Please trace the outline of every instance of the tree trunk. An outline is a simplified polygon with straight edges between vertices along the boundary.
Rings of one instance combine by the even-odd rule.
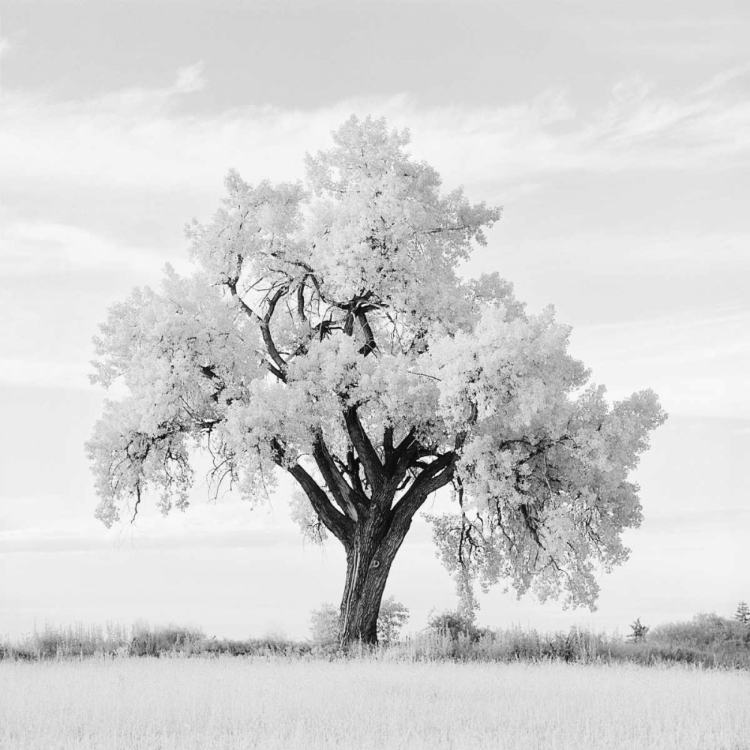
[[[341,644],[345,645],[357,642],[368,644],[377,644],[377,622],[384,591],[393,561],[411,523],[411,518],[407,523],[393,524],[390,512],[375,511],[358,521],[353,542],[346,547],[347,561],[346,581],[341,604]]]
[[[451,482],[456,455],[453,451],[438,455],[428,465],[418,464],[421,471],[413,481],[404,482],[409,469],[420,456],[421,449],[412,429],[395,448],[391,431],[386,430],[384,436],[384,459],[380,457],[364,431],[354,407],[349,407],[343,415],[353,446],[348,452],[346,464],[331,454],[320,432],[314,437],[313,456],[325,483],[325,491],[299,462],[287,468],[306,493],[319,519],[344,546],[347,558],[347,574],[340,612],[340,633],[342,646],[358,641],[367,644],[377,644],[377,620],[386,583],[394,559],[411,525],[412,518],[429,495]],[[278,464],[283,467],[284,449],[277,441],[271,444]],[[393,504],[397,494],[403,491],[402,496]]]

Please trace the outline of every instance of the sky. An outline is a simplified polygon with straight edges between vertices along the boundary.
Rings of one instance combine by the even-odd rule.
[[[84,449],[107,394],[88,382],[94,337],[109,308],[136,286],[157,285],[165,262],[189,273],[184,226],[193,216],[206,221],[218,207],[226,172],[235,167],[248,182],[302,179],[304,154],[331,146],[330,133],[352,114],[386,117],[390,126],[411,129],[411,153],[438,169],[448,190],[463,184],[470,199],[504,207],[502,217],[461,273],[499,270],[533,312],[553,303],[559,320],[573,326],[571,348],[615,400],[648,386],[656,390],[670,416],[635,472],[646,520],[625,536],[632,558],[612,574],[602,576],[598,611],[572,610],[494,589],[480,597],[479,624],[557,630],[577,625],[626,634],[637,616],[649,626],[712,611],[729,617],[750,592],[747,552],[750,535],[750,224],[750,6],[739,1],[549,0],[534,2],[380,0],[290,2],[62,1],[5,0],[0,16],[0,321],[0,635],[16,638],[45,623],[174,622],[201,626],[208,635],[307,637],[311,609],[340,599],[345,561],[334,539],[321,549],[304,542],[287,512],[288,481],[269,502],[253,506],[229,495],[213,500],[199,482],[188,511],[164,519],[151,509],[109,531],[92,517],[97,501]],[[386,590],[411,609],[410,631],[425,627],[429,613],[457,606],[453,582],[436,558],[428,524],[418,519],[397,558]],[[447,498],[438,495],[425,511],[448,509]]]

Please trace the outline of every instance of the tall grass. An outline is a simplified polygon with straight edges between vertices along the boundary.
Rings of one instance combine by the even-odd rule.
[[[427,631],[388,649],[392,658],[416,661],[445,660],[504,662],[521,661],[532,662],[554,660],[581,664],[604,663],[632,663],[643,665],[666,663],[681,663],[708,668],[750,669],[750,645],[736,644],[732,647],[714,643],[705,644],[700,648],[664,637],[650,641],[634,643],[619,638],[574,627],[567,632],[544,634],[532,629],[515,628],[493,631],[484,631],[475,638],[459,633],[454,636],[444,631]]]
[[[35,627],[33,632],[15,642],[8,640],[0,643],[0,658],[20,660],[36,660],[82,658],[86,657],[123,655],[140,656],[156,656],[166,652],[199,650],[206,638],[200,629],[172,625],[153,627],[144,622],[137,622],[130,628],[120,624],[108,622],[103,626],[77,623],[69,626],[55,626],[47,621],[41,629]]]
[[[265,658],[83,660],[0,664],[0,746],[19,750],[91,748],[102,750],[236,750],[251,748],[278,750],[334,748],[438,750],[447,748],[553,750],[747,750],[750,746],[750,675],[744,672],[704,671],[682,666],[645,668],[634,665],[581,665],[558,662],[494,664],[439,661],[412,663],[393,661],[391,650],[348,660]]]
[[[675,662],[708,668],[750,669],[750,627],[711,615],[700,615],[691,622],[656,626],[646,640],[636,643],[621,638],[574,627],[568,631],[546,634],[530,629],[512,628],[503,630],[431,628],[399,642],[390,643],[374,650],[379,657],[391,661],[421,662],[426,661],[527,662],[558,661],[582,664],[627,662],[645,665]],[[374,651],[358,647],[344,651],[336,646],[274,639],[222,640],[206,637],[199,629],[172,625],[151,627],[144,623],[137,623],[130,629],[112,623],[102,628],[80,625],[63,628],[47,625],[19,642],[0,644],[0,658],[19,660],[37,660],[79,658],[95,656],[217,656],[223,654],[238,656],[265,656],[281,654],[291,657],[343,658]]]

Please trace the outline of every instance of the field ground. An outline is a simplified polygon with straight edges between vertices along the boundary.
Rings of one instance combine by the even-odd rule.
[[[97,660],[0,663],[0,747],[11,750],[93,748],[104,750],[213,750],[346,748],[350,750],[445,748],[551,750],[647,750],[651,748],[682,750],[750,750],[750,674],[744,671],[703,671],[680,666],[647,668],[633,665],[591,666],[568,664],[405,663],[374,659],[339,661],[221,657],[217,659],[198,658]]]

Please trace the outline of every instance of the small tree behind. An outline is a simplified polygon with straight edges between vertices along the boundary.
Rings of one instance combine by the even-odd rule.
[[[337,608],[332,604],[327,602],[323,604],[317,609],[312,611],[311,616],[311,632],[313,641],[319,645],[330,645],[338,642],[340,633],[339,612]]]
[[[735,619],[741,623],[746,624],[750,624],[750,608],[745,601],[741,601],[738,606],[737,610],[735,614]]]
[[[477,641],[484,632],[474,624],[472,613],[459,610],[452,610],[439,613],[431,614],[428,624],[429,628],[445,634],[453,640],[457,640],[460,634],[466,637],[473,641]]]
[[[650,628],[644,625],[640,622],[640,617],[635,622],[630,625],[632,633],[626,637],[636,643],[645,641],[648,632]]]
[[[403,604],[395,600],[395,596],[390,596],[382,601],[378,619],[377,628],[378,638],[379,642],[387,644],[395,642],[399,640],[400,632],[402,628],[409,619],[409,611]]]
[[[378,641],[385,644],[393,643],[399,639],[400,631],[409,618],[409,612],[406,606],[396,600],[394,596],[390,596],[382,601],[377,624]],[[313,611],[311,615],[311,630],[313,641],[320,645],[330,645],[340,642],[340,610],[331,603],[324,603],[321,607]]]

